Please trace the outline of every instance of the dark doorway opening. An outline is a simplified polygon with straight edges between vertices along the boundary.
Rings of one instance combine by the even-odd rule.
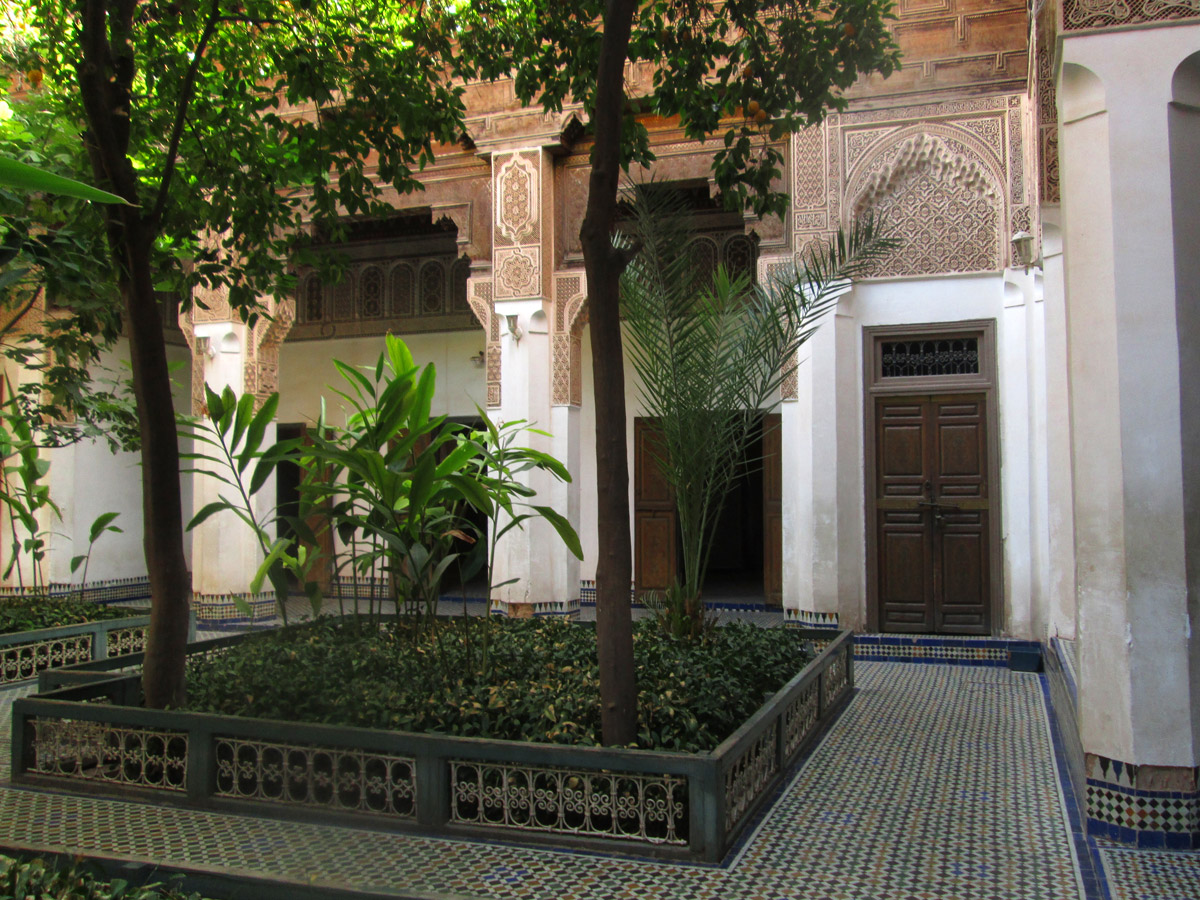
[[[747,448],[741,463],[741,472],[725,502],[714,532],[714,542],[704,582],[703,598],[706,603],[747,603],[780,606],[782,596],[781,573],[782,546],[780,417],[777,413],[763,416],[763,425]],[[634,422],[635,451],[634,466],[635,505],[634,516],[636,590],[640,593],[663,590],[677,581],[681,542],[673,492],[659,472],[656,461],[658,434],[654,419],[639,417]]]
[[[764,518],[763,463],[761,431],[749,446],[740,464],[740,473],[725,501],[721,515],[715,527],[711,553],[702,593],[706,603],[763,602],[765,596],[763,562]]]
[[[474,552],[483,552],[483,566],[473,575],[464,579],[464,573],[459,565],[451,564],[442,583],[442,597],[449,599],[486,599],[488,585],[486,552],[488,524],[485,514],[465,502],[460,513],[473,527],[463,530],[480,543],[482,547],[462,539],[455,539],[453,552],[461,554],[458,561],[465,565],[468,557]],[[446,422],[461,425],[472,430],[483,430],[484,424],[483,419],[477,416],[450,416]],[[453,449],[454,444],[447,444],[439,455],[443,458]]]

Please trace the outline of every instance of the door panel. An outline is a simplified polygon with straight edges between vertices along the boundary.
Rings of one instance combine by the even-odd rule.
[[[986,395],[972,394],[959,396],[877,397],[875,401],[876,430],[875,542],[879,623],[883,631],[983,634],[989,633],[991,597]]]
[[[655,455],[658,433],[654,420],[636,417],[634,424],[634,569],[635,588],[639,594],[651,590],[664,590],[675,583],[677,570],[676,519],[673,491],[662,476],[657,464]]]

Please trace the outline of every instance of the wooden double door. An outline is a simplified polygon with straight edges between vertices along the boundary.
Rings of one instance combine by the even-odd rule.
[[[989,424],[986,392],[943,395],[929,394],[874,397],[874,490],[873,494],[875,599],[879,628],[884,632],[988,634],[991,630],[993,541],[992,504],[989,488]]]
[[[782,606],[782,467],[780,415],[764,415],[760,444],[756,442],[746,466],[754,474],[741,487],[741,495],[731,498],[731,503],[746,506],[741,516],[724,516],[716,539],[727,544],[746,543],[745,556],[755,556],[739,566],[743,572],[757,568],[760,558],[763,595],[768,606]],[[654,419],[636,418],[634,424],[634,579],[637,592],[662,590],[676,582],[679,562],[678,553],[679,538],[674,496],[671,488],[662,477],[656,462],[658,432]],[[722,551],[730,548],[718,546],[710,560],[710,569],[719,568]],[[753,528],[747,528],[747,517],[754,517]]]

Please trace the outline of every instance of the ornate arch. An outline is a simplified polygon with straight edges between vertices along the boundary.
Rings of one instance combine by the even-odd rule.
[[[554,325],[552,339],[552,404],[558,406],[568,405],[579,407],[582,403],[582,374],[581,345],[582,329],[587,320],[586,295],[586,281],[583,272],[575,271],[555,274]]]
[[[361,273],[358,297],[357,319],[377,319],[383,317],[385,310],[384,298],[385,300],[384,278],[382,270],[379,266],[372,265],[365,268]]]
[[[467,301],[473,314],[485,332],[486,404],[487,408],[498,408],[501,404],[501,356],[499,318],[494,312],[493,297],[493,281],[489,278],[469,278],[467,286]]]
[[[902,245],[877,267],[875,274],[881,276],[916,275],[999,270],[1005,263],[1003,236],[1009,223],[1008,205],[1002,168],[991,150],[974,135],[955,126],[918,124],[892,133],[862,158],[847,178],[845,211],[851,216],[870,208],[881,213]]]

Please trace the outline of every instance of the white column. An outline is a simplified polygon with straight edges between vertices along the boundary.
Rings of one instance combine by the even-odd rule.
[[[193,589],[196,594],[211,595],[246,594],[263,557],[259,543],[250,528],[231,512],[221,512],[211,517],[193,530]],[[219,395],[228,385],[239,397],[245,390],[245,367],[249,329],[240,322],[211,322],[195,324],[198,353],[206,338],[209,349],[203,359],[204,382]],[[222,496],[239,503],[240,497],[235,490],[212,477],[198,474],[193,477],[193,513]],[[261,516],[273,506],[274,489],[272,480],[262,487],[256,497],[256,514]],[[231,475],[227,467],[197,461],[196,468],[205,469],[214,468],[227,478]],[[268,428],[262,445],[269,446],[275,442],[275,426],[273,422]],[[214,447],[204,447],[210,455],[219,453]],[[252,468],[246,474],[248,480]]]
[[[521,420],[542,431],[553,432],[556,422],[552,405],[552,338],[547,315],[552,288],[553,234],[553,158],[541,147],[497,151],[492,156],[495,221],[493,247],[493,311],[500,317],[501,404],[497,417],[502,422]],[[505,535],[498,547],[494,582],[517,580],[495,591],[491,600],[513,616],[567,612],[569,600],[578,599],[578,568],[571,585],[571,566],[563,559],[570,554],[550,525],[537,517]],[[554,506],[559,513],[569,516],[570,488],[564,491],[549,474],[532,470],[517,476],[538,493],[532,503]],[[518,437],[520,444],[557,455],[565,449],[570,455],[571,428],[567,421],[565,435],[551,437],[527,432]]]
[[[1144,765],[1189,768],[1197,764],[1189,665],[1188,564],[1185,550],[1184,459],[1197,449],[1182,443],[1180,343],[1199,336],[1180,334],[1177,316],[1176,255],[1196,253],[1193,241],[1177,242],[1172,230],[1172,193],[1168,114],[1174,69],[1200,46],[1200,28],[1188,26],[1067,38],[1064,42],[1060,110],[1073,429],[1081,738],[1086,753]]]
[[[1060,210],[1043,208],[1044,338],[1045,403],[1048,411],[1045,424],[1046,479],[1047,583],[1049,614],[1046,634],[1073,640],[1076,635],[1075,535],[1073,510],[1074,476],[1071,440],[1071,406],[1067,310]]]
[[[839,452],[845,449],[840,443],[838,342],[839,324],[847,315],[841,312],[828,315],[811,338],[800,348],[796,399],[782,404],[781,444],[783,473],[783,603],[790,617],[802,622],[831,624],[840,613],[843,535],[839,520],[842,501]]]
[[[999,392],[1003,400],[1004,415],[1001,420],[1001,466],[1004,476],[1001,480],[1004,604],[1004,618],[996,623],[1002,632],[1026,637],[1031,636],[1031,528],[1029,423],[1030,419],[1027,327],[1028,307],[1032,290],[1032,278],[1019,270],[1009,270],[1005,273],[1003,312],[998,335]]]

